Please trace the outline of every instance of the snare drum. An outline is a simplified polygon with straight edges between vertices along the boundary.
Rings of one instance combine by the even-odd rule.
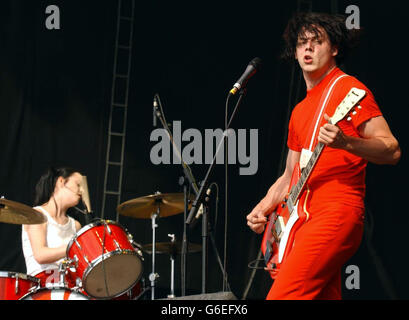
[[[19,300],[90,300],[88,297],[77,291],[67,288],[63,287],[57,288],[41,288],[27,294]]]
[[[131,288],[140,280],[143,270],[142,258],[136,249],[132,246],[130,234],[119,224],[115,222],[106,220],[102,220],[87,225],[78,231],[76,235],[72,238],[67,247],[67,257],[73,261],[76,269],[76,276],[80,278],[84,291],[90,296],[94,298],[110,298],[117,297]]]
[[[36,278],[25,274],[13,272],[6,272],[0,271],[0,300],[17,300],[28,293],[36,289],[40,286],[40,281]]]

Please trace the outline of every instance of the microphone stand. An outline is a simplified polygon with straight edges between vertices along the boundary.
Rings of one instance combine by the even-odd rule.
[[[86,225],[90,224],[90,219],[89,214],[86,214],[85,217],[85,223]]]
[[[191,230],[196,224],[200,215],[195,210],[195,220],[187,222],[188,201],[187,197],[188,191],[188,185],[192,188],[197,197],[200,191],[190,168],[183,160],[178,149],[174,143],[172,136],[162,113],[158,110],[156,105],[154,105],[155,112],[154,113],[160,120],[163,126],[167,131],[169,138],[181,161],[185,178],[181,177],[179,180],[179,184],[184,186],[185,209],[184,212],[184,225],[181,258],[181,282],[182,280],[181,290],[182,296],[185,296],[186,278],[186,272],[187,240],[187,232],[186,228],[188,224]],[[202,293],[205,293],[206,289],[207,271],[207,251],[208,237],[210,234],[211,241],[223,275],[225,275],[225,272],[220,262],[220,256],[217,249],[213,235],[209,233],[208,212],[207,206],[204,203],[203,208],[202,235]],[[223,143],[223,138],[220,142],[213,160],[213,164],[221,146]],[[206,189],[207,183],[201,182],[201,190],[207,190]],[[161,106],[159,95],[158,97],[159,106]],[[203,195],[206,193],[202,191]],[[185,183],[187,179],[188,183]]]
[[[181,261],[181,295],[183,296],[185,295],[186,287],[186,279],[187,261],[186,256],[187,258],[187,233],[186,226],[184,223],[182,240]],[[186,179],[186,173],[184,178],[182,175],[179,180],[179,184],[183,186],[184,194],[184,217],[183,221],[187,220],[186,219],[187,214],[188,210],[188,200],[189,202],[188,196],[189,192],[188,187],[189,189],[189,184]]]
[[[227,121],[227,108],[229,100],[233,92],[229,92],[226,101],[226,119],[225,126],[226,128],[223,134],[224,138],[220,141],[215,154],[209,167],[200,189],[196,196],[195,200],[193,201],[191,209],[188,217],[186,221],[186,225],[191,225],[196,218],[197,212],[204,199],[205,193],[206,188],[205,187],[208,183],[210,175],[214,167],[216,160],[216,158],[220,150],[220,148],[224,143],[227,149],[228,136],[229,132],[229,127],[233,119],[245,93],[245,88],[242,88],[239,92],[240,96],[236,104],[233,112],[229,121]],[[223,273],[223,291],[225,288],[225,284],[226,282],[228,287],[226,268],[226,242],[225,245],[225,263],[222,269]],[[226,211],[225,213],[227,221],[227,203],[226,206]],[[226,204],[227,202],[227,193],[226,195]],[[227,154],[225,159],[228,159]],[[203,237],[205,234],[203,231]],[[227,167],[228,163],[225,164]],[[225,229],[225,234],[227,231]]]
[[[86,208],[83,210],[79,209],[78,207],[74,206],[73,208],[84,215],[85,225],[91,224],[90,223],[91,219],[90,218],[92,211],[88,212],[87,208]]]

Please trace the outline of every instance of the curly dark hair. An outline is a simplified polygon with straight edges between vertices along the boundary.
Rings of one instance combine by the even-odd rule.
[[[298,12],[292,16],[287,25],[283,34],[283,38],[285,42],[285,47],[281,57],[287,60],[294,60],[298,38],[303,36],[306,32],[310,32],[319,37],[321,33],[320,28],[324,29],[328,35],[331,44],[338,48],[338,53],[335,58],[338,65],[343,62],[350,50],[351,49],[357,46],[361,32],[361,29],[348,29],[346,26],[346,16],[339,14],[320,13],[310,12]]]

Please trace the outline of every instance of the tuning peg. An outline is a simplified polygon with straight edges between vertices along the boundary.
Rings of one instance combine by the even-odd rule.
[[[354,110],[353,109],[352,115],[356,115],[358,113]]]
[[[362,109],[362,108],[359,104],[357,107],[358,109]]]
[[[349,117],[348,116],[347,121],[351,121],[352,119],[353,118]]]

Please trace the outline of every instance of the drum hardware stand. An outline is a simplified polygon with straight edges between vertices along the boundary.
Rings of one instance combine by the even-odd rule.
[[[156,241],[155,237],[156,229],[159,226],[156,224],[156,220],[160,215],[160,205],[158,205],[157,212],[155,212],[151,215],[152,225],[152,273],[149,275],[149,279],[151,283],[151,300],[155,300],[155,285],[156,281],[159,277],[159,273],[155,273],[155,265],[156,245]],[[158,194],[161,192],[157,192],[154,194]]]
[[[69,268],[70,269],[76,269],[78,265],[78,261],[77,261],[70,259],[64,259],[59,265],[59,270],[58,268],[59,276],[59,282],[57,286],[58,287],[68,287],[67,281],[66,280],[66,276]],[[76,281],[76,286],[71,289],[78,292],[80,288],[80,286]]]
[[[17,295],[19,291],[19,276],[20,275],[16,274],[15,279],[16,279],[15,284],[15,294]]]
[[[144,288],[140,294],[134,298],[132,299],[135,300],[140,300],[150,289],[151,291],[151,287],[147,286],[148,287],[144,287]]]
[[[203,211],[202,224],[202,293],[206,293],[207,291],[207,283],[208,257],[208,231],[209,233],[208,226],[208,209],[207,205],[204,205]]]
[[[189,226],[191,230],[196,224],[201,215],[203,215],[202,226],[202,293],[206,293],[207,289],[208,259],[208,242],[209,236],[212,243],[214,252],[219,264],[224,280],[226,276],[225,270],[221,262],[220,256],[218,252],[215,240],[210,230],[210,226],[208,218],[209,210],[208,204],[210,194],[208,186],[203,184],[206,180],[200,182],[201,189],[206,190],[203,194],[204,200],[199,207],[193,221],[192,221]],[[188,186],[191,186],[197,197],[200,191],[197,186],[196,181],[191,172],[190,167],[182,161],[182,165],[185,173],[185,177],[180,177],[179,184],[184,185],[185,203],[184,222],[184,232],[183,236],[181,258],[182,256],[182,272],[181,276],[182,280],[182,296],[185,296],[186,274],[186,261],[187,249],[186,228],[188,224],[186,218],[188,209],[188,205],[191,200],[189,200],[187,194]],[[215,160],[223,141],[222,138],[215,155],[213,161]],[[207,179],[210,176],[206,176]]]
[[[193,202],[188,218],[185,220],[185,224],[190,226],[188,228],[193,228],[197,221],[199,216],[198,211],[203,205],[202,236],[202,293],[206,293],[207,288],[206,287],[207,278],[208,256],[207,247],[209,234],[208,215],[208,208],[206,202],[207,202],[206,198],[205,200],[208,183],[209,178],[215,164],[217,156],[228,134],[227,129],[223,134],[223,139],[221,139],[217,148],[215,154],[206,174],[205,178],[202,182],[200,186],[200,190],[196,193],[196,198]],[[219,261],[220,258],[214,241],[212,241],[216,255]],[[221,265],[221,270],[223,274],[223,279],[225,279],[226,274],[225,270]]]
[[[184,222],[183,231],[182,243],[181,258],[181,296],[186,296],[186,281],[187,259],[187,230],[186,225]],[[196,186],[196,184],[189,183],[186,177],[188,176],[188,171],[184,169],[185,173],[185,177],[181,176],[179,179],[179,185],[183,185],[184,193],[184,217],[183,221],[187,221],[186,220],[188,209],[188,205],[189,201],[188,196],[190,186]]]
[[[68,262],[69,261],[65,260],[59,265],[59,284],[60,286],[64,286],[66,285],[66,281],[65,279],[67,270],[67,266]]]
[[[144,260],[142,253],[143,249],[141,245],[135,241],[131,233],[128,232],[127,236],[132,246],[138,254],[140,257],[143,262]]]
[[[174,291],[174,271],[175,253],[175,247],[174,250],[170,253],[171,269],[171,287],[170,285],[171,290],[170,294],[166,297],[171,298],[175,298]],[[171,239],[171,243],[175,244],[175,235],[173,234],[168,234],[168,235]]]
[[[87,225],[91,223],[91,221],[92,211],[89,211],[86,209],[83,210],[79,208],[76,206],[75,206],[72,208],[83,214],[84,215],[85,225]]]
[[[86,208],[85,213],[85,217],[84,215],[85,223],[86,225],[90,224],[92,215],[92,211],[88,211]]]

